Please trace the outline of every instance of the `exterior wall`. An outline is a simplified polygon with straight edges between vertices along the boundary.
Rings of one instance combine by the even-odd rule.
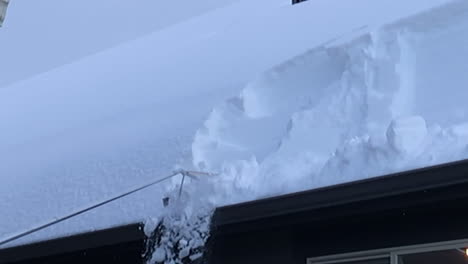
[[[215,229],[212,232],[212,239],[205,254],[208,263],[213,264],[240,264],[286,264],[284,263],[297,264],[294,260],[294,231],[290,228],[269,228],[264,230],[250,231],[232,234],[218,234]],[[306,263],[304,257],[300,264]]]
[[[6,10],[8,6],[9,0],[0,0],[0,26],[2,26],[4,20],[6,15]]]

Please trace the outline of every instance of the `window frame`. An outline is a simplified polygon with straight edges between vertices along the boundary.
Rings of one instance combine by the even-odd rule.
[[[398,264],[398,256],[409,254],[422,253],[427,252],[440,251],[461,248],[468,248],[468,239],[462,239],[460,240],[455,240],[424,244],[419,244],[407,246],[387,248],[373,250],[354,252],[332,255],[307,258],[306,260],[306,264],[345,264],[349,262],[388,258],[390,264]]]

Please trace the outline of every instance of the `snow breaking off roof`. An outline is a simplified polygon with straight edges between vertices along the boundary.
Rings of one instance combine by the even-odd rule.
[[[339,39],[313,49],[265,72],[245,86],[240,95],[229,99],[214,109],[203,127],[197,133],[192,147],[194,164],[200,169],[222,171],[224,176],[215,180],[213,184],[221,189],[220,193],[230,193],[234,189],[243,194],[226,198],[229,203],[320,187],[468,158],[468,110],[463,98],[468,98],[468,77],[464,73],[468,68],[465,60],[468,56],[467,42],[468,22],[465,17],[468,10],[467,2],[455,1],[449,5],[398,21],[368,32],[354,33],[349,37]]]

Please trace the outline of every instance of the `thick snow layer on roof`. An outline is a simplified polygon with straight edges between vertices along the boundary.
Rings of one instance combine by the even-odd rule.
[[[221,171],[225,177],[215,179],[213,184],[222,190],[214,195],[231,202],[235,202],[325,186],[468,158],[468,109],[466,105],[468,79],[467,75],[468,39],[468,3],[460,1],[390,24],[360,35],[350,41],[339,40],[322,45],[271,69],[246,85],[239,96],[233,97],[214,109],[202,129],[198,131],[193,144],[193,163],[203,169]],[[224,197],[223,193],[230,193],[233,187],[243,195]]]
[[[221,171],[225,177],[215,179],[214,183],[221,191],[214,195],[230,193],[234,186],[243,194],[224,198],[230,202],[234,202],[314,188],[335,184],[468,158],[468,109],[466,105],[468,78],[465,73],[468,69],[468,37],[468,4],[462,0],[438,9],[431,10],[359,35],[351,41],[339,40],[322,45],[271,69],[246,85],[239,96],[233,97],[214,109],[204,126],[197,133],[193,146],[194,164],[203,169]]]
[[[207,199],[217,205],[347,181],[463,157],[466,153],[467,117],[462,98],[466,98],[467,79],[463,73],[467,66],[462,59],[468,52],[464,41],[467,6],[464,1],[430,0],[419,1],[317,0],[291,6],[287,0],[244,0],[45,73],[0,89],[0,152],[1,162],[0,209],[0,238],[35,226],[168,173],[178,167],[192,167],[221,173],[207,182],[192,183],[188,187],[196,201]],[[169,184],[144,191],[16,242],[20,243],[141,220],[161,213],[161,196],[171,188]],[[451,67],[445,67],[438,62],[450,63]],[[451,145],[452,151],[443,150]]]

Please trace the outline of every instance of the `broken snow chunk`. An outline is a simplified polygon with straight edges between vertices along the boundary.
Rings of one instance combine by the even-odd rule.
[[[427,134],[427,130],[426,121],[422,117],[418,116],[411,116],[395,119],[392,121],[387,130],[387,140],[389,145],[395,150],[404,155],[412,153],[418,149],[421,145],[425,138]]]
[[[209,212],[204,211],[199,215],[194,215],[190,216],[185,213],[167,216],[161,219],[155,230],[151,234],[147,242],[148,243],[147,247],[148,247],[145,257],[147,263],[156,264],[176,264],[189,263],[190,256],[199,253],[203,255],[205,243],[209,235],[209,230],[206,234],[199,228],[210,224],[211,210],[207,211]],[[147,256],[151,256],[149,262]],[[200,237],[202,233],[205,237]]]
[[[152,259],[153,262],[163,262],[166,258],[166,252],[164,248],[162,247],[158,247],[153,254]]]
[[[185,247],[188,245],[188,241],[184,239],[180,239],[182,240],[179,240],[179,246],[180,248]]]
[[[451,128],[451,133],[456,136],[459,137],[468,137],[468,123],[464,123],[456,125]]]
[[[202,257],[204,255],[201,253],[196,253],[198,254],[194,254],[189,257],[191,261],[194,261]]]
[[[190,248],[188,247],[183,248],[181,251],[180,249],[179,255],[179,259],[182,259],[188,257],[190,254]]]

